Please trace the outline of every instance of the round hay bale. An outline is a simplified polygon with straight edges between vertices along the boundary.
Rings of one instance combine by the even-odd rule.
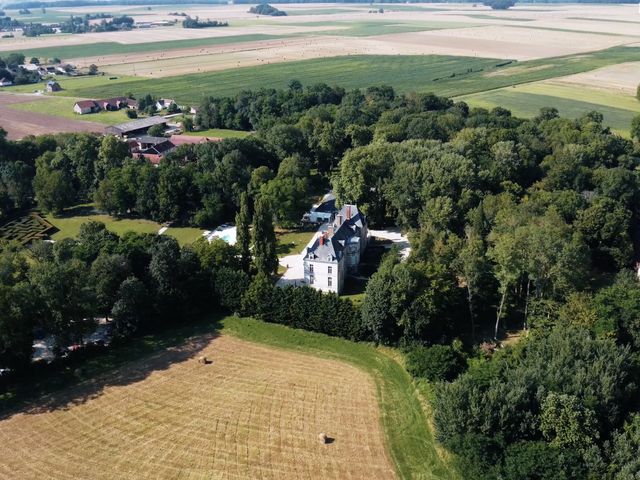
[[[328,438],[328,437],[325,432],[321,432],[318,436],[319,439],[322,444],[327,444]]]

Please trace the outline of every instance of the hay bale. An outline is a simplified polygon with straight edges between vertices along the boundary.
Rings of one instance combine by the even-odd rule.
[[[198,359],[198,363],[202,364],[206,364],[207,363],[207,359],[206,356],[200,356]]]
[[[328,437],[325,432],[321,432],[318,437],[321,443],[323,444],[327,444],[328,442]]]

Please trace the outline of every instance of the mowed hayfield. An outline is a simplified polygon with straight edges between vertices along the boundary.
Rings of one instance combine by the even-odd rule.
[[[230,479],[347,478],[356,479],[429,478],[457,478],[436,448],[426,416],[406,373],[395,360],[375,348],[247,319],[227,318],[223,320],[221,332],[202,333],[174,346],[124,363],[111,371],[62,390],[5,416],[0,422],[0,478],[22,479],[43,478],[141,479],[148,478]],[[324,446],[317,437],[323,431],[334,441]],[[204,354],[212,363],[203,366],[197,359]]]

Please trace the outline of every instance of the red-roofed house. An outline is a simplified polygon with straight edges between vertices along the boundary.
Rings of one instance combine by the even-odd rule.
[[[222,138],[212,137],[199,136],[183,135],[172,135],[170,139],[173,144],[177,146],[185,144],[200,144],[210,142],[218,142],[222,141]]]

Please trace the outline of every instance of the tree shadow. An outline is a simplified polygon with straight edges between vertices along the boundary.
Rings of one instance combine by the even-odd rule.
[[[107,388],[111,387],[131,385],[142,381],[149,377],[152,373],[166,370],[176,364],[188,361],[198,362],[198,354],[211,343],[219,334],[216,326],[213,331],[189,337],[176,345],[162,349],[154,353],[136,358],[116,366],[107,372],[98,374],[94,377],[49,393],[36,400],[26,401],[0,414],[0,421],[19,413],[26,414],[39,414],[57,411],[65,411],[101,396]],[[81,378],[82,365],[75,370]]]

